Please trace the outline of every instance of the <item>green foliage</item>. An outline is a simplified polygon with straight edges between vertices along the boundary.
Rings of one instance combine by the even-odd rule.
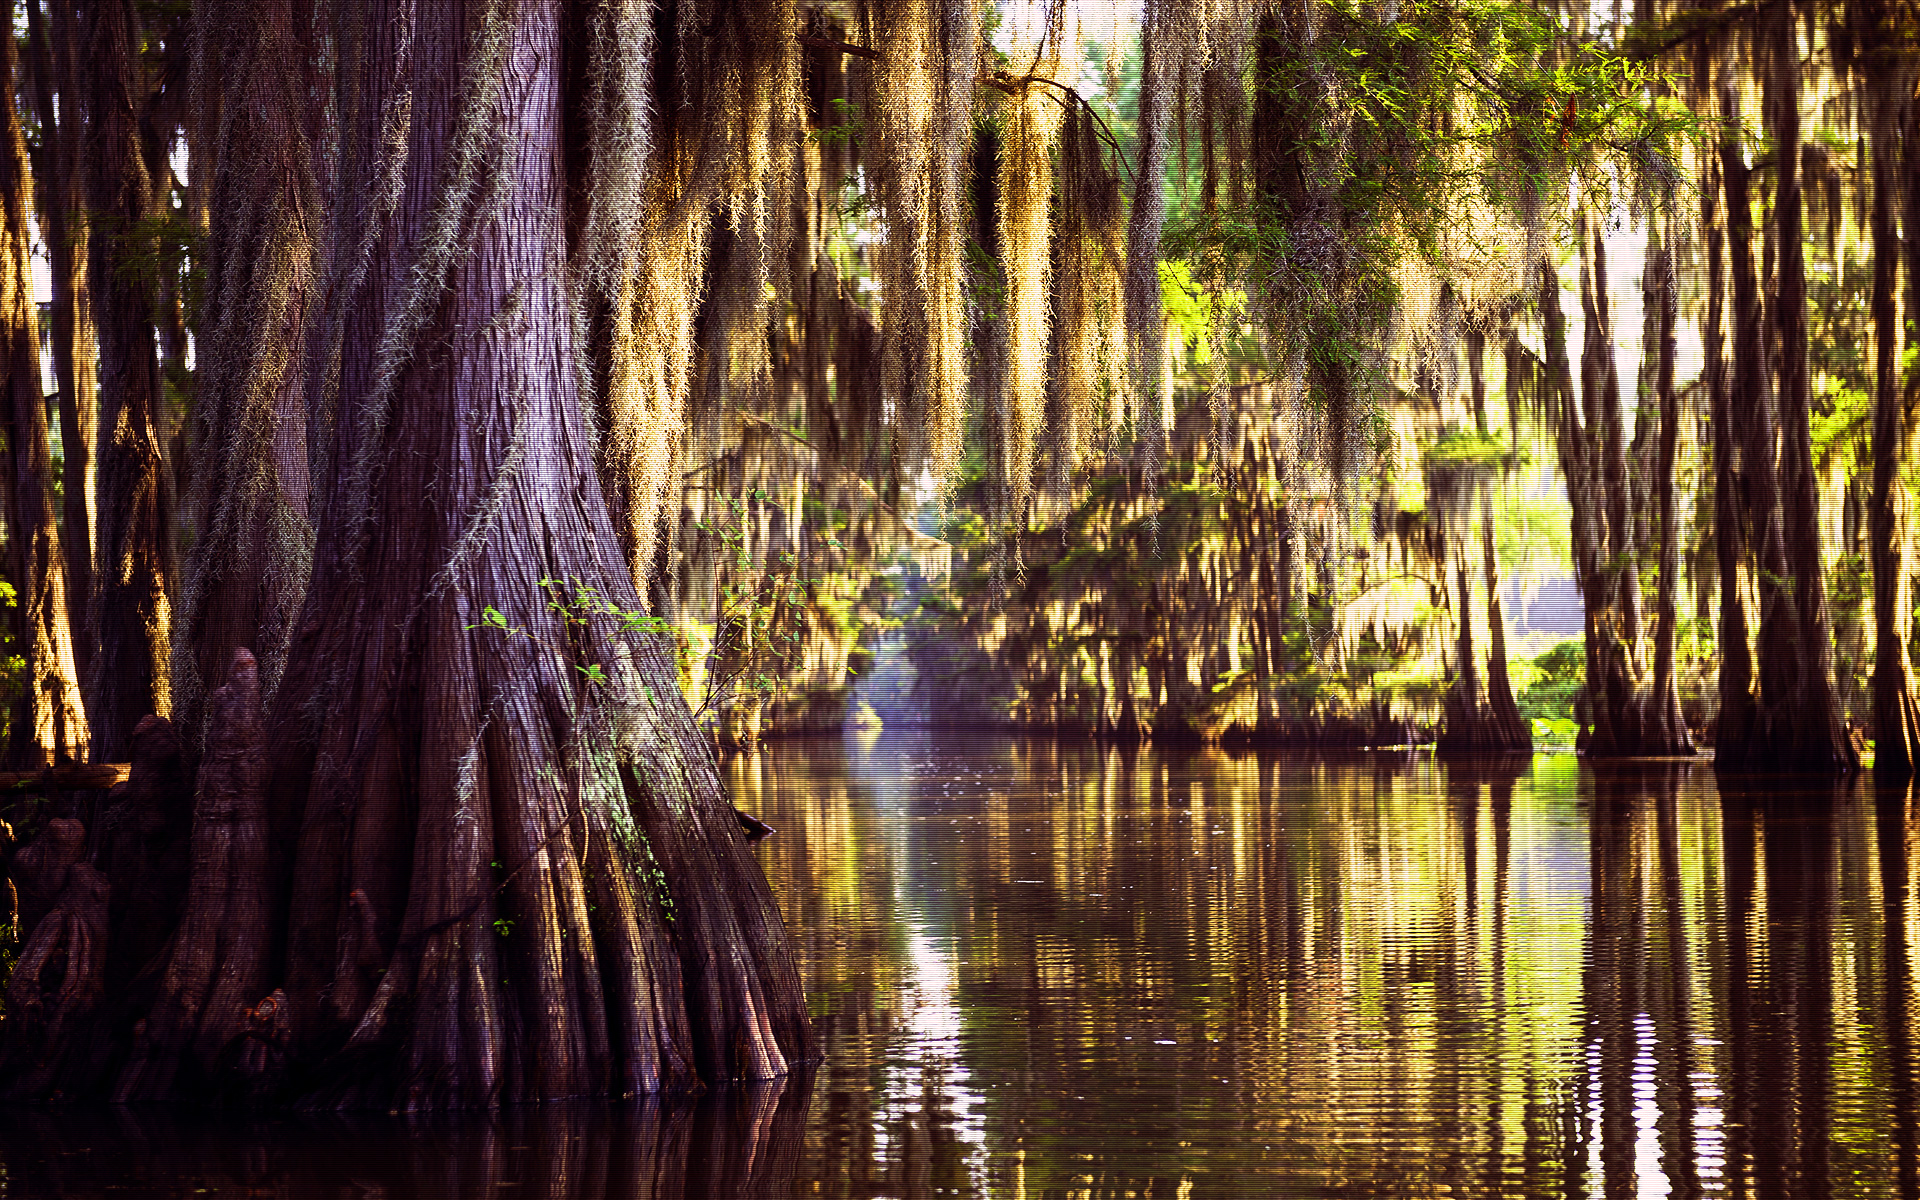
[[[730,496],[725,498],[731,519],[720,522],[700,522],[698,528],[719,540],[722,561],[731,566],[718,584],[719,613],[713,632],[704,692],[695,716],[718,711],[746,699],[772,701],[789,689],[790,670],[798,663],[802,647],[801,615],[818,589],[819,580],[799,574],[797,558],[787,551],[763,573],[758,569],[745,539],[747,503],[769,501],[766,491],[754,487],[745,501]],[[838,538],[830,534],[824,539],[829,548],[844,549]]]
[[[823,118],[822,124],[810,130],[807,135],[807,140],[824,147],[844,147],[858,139],[864,130],[858,108],[850,101],[841,97],[831,97],[827,101],[829,111]]]
[[[1585,685],[1586,659],[1584,641],[1570,638],[1533,659],[1527,674],[1532,678],[1517,700],[1521,714],[1532,722],[1536,740],[1549,744],[1572,744],[1578,731],[1575,715],[1576,702]]]
[[[1510,449],[1505,439],[1456,425],[1450,425],[1437,440],[1425,447],[1422,453],[1422,463],[1431,469],[1477,468],[1489,471],[1507,464],[1510,456]]]
[[[15,621],[10,613],[0,617],[0,745],[11,735],[10,723],[18,700],[30,684],[25,657],[16,651],[12,631]],[[18,595],[12,584],[0,579],[0,609],[15,609],[18,605]]]

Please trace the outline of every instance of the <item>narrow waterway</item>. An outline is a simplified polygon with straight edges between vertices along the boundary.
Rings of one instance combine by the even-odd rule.
[[[889,735],[775,746],[727,764],[736,801],[780,830],[759,851],[796,937],[827,1060],[806,1078],[691,1104],[578,1105],[411,1122],[381,1117],[254,1119],[92,1109],[0,1112],[0,1196],[180,1196],[903,1197],[1604,1196],[1920,1196],[1916,1159],[1916,894],[1920,817],[1905,799],[1866,786],[1722,797],[1707,767],[1667,762],[1598,770],[1566,755],[1467,766],[1416,754],[1242,756],[1069,747],[986,737]]]

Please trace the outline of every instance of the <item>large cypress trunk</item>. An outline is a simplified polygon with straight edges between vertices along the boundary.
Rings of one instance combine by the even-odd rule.
[[[1834,679],[1833,632],[1820,547],[1818,483],[1812,461],[1810,380],[1807,347],[1807,297],[1800,170],[1799,10],[1790,2],[1772,12],[1772,45],[1768,55],[1771,120],[1775,151],[1778,290],[1774,310],[1779,349],[1779,408],[1783,522],[1794,604],[1799,623],[1792,661],[1778,664],[1782,683],[1775,693],[1790,724],[1791,766],[1814,770],[1846,770],[1857,766],[1857,756],[1841,713]]]
[[[138,21],[129,0],[101,0],[86,16],[89,188],[94,229],[90,274],[99,344],[101,403],[99,434],[97,571],[86,620],[95,647],[84,684],[95,755],[102,761],[125,761],[136,724],[147,714],[168,712],[171,576],[171,495],[159,443],[160,370],[155,341],[153,267],[141,254],[142,227],[151,214],[152,189],[144,155],[139,118],[146,91],[140,75]]]
[[[14,768],[31,768],[86,759],[89,731],[81,707],[62,556],[51,497],[53,472],[37,342],[38,325],[32,295],[29,164],[11,90],[0,96],[0,368],[4,373],[4,508],[7,529],[9,578],[16,590],[14,647],[24,660],[24,680],[12,704],[4,759]],[[0,80],[14,78],[13,40],[0,44]]]
[[[94,1040],[12,1049],[35,1068],[0,1081],[15,1096],[95,1090],[126,1100],[220,1096],[334,1107],[427,1108],[676,1090],[781,1074],[813,1052],[799,976],[772,896],[678,688],[670,648],[627,614],[640,607],[599,482],[576,342],[583,287],[569,269],[563,204],[583,169],[563,119],[567,63],[560,3],[369,0],[340,14],[341,196],[381,199],[336,210],[310,370],[315,564],[270,707],[252,654],[235,650],[227,683],[209,696],[193,811],[190,871],[163,959],[130,989],[136,1004],[105,1053]],[[282,23],[295,6],[267,5],[228,16]]]

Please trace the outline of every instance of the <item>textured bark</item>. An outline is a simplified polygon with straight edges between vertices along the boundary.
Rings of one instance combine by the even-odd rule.
[[[220,681],[236,648],[248,647],[258,658],[263,698],[270,703],[284,666],[286,646],[307,582],[312,550],[306,429],[306,361],[322,203],[310,147],[329,81],[313,66],[311,12],[283,0],[202,0],[196,19],[202,29],[199,75],[223,81],[222,117],[213,129],[208,288],[193,414],[196,454],[185,510],[196,538],[184,568],[173,654],[173,718],[190,745],[197,745],[207,681]]]
[[[1820,543],[1818,482],[1813,465],[1810,427],[1811,393],[1807,352],[1807,297],[1800,170],[1799,15],[1792,5],[1782,5],[1772,13],[1772,44],[1768,57],[1776,188],[1774,204],[1779,260],[1778,288],[1774,309],[1780,357],[1779,406],[1783,520],[1798,630],[1792,659],[1778,663],[1783,685],[1774,691],[1791,732],[1792,764],[1803,769],[1841,771],[1857,768],[1858,758],[1841,712],[1834,682],[1833,625],[1827,599]]]
[[[1584,218],[1580,224],[1584,328],[1580,405],[1567,404],[1561,423],[1562,459],[1568,473],[1570,500],[1576,488],[1584,495],[1572,503],[1575,576],[1583,597],[1586,619],[1587,687],[1593,724],[1583,732],[1583,749],[1599,758],[1640,752],[1635,693],[1640,672],[1638,551],[1625,462],[1622,409],[1609,308],[1605,243],[1600,229]]]
[[[1693,742],[1680,708],[1675,680],[1678,581],[1680,572],[1673,475],[1681,415],[1675,383],[1677,292],[1671,249],[1663,240],[1650,247],[1643,277],[1643,304],[1650,336],[1647,352],[1653,356],[1653,389],[1659,412],[1658,442],[1652,481],[1656,514],[1654,545],[1658,567],[1655,607],[1654,664],[1651,689],[1640,697],[1643,749],[1651,753],[1692,754]]]
[[[38,214],[49,261],[52,355],[58,392],[63,458],[62,534],[69,610],[75,617],[76,665],[80,679],[85,679],[91,660],[91,637],[84,627],[92,583],[92,555],[95,506],[94,450],[98,417],[98,384],[91,300],[88,282],[89,234],[78,102],[81,88],[74,61],[80,47],[75,4],[51,4],[45,13],[39,0],[26,3],[32,100],[39,129]],[[69,98],[64,107],[55,104],[55,95]]]
[[[1740,444],[1736,427],[1736,388],[1745,399],[1750,379],[1740,371],[1741,351],[1753,349],[1744,333],[1740,276],[1742,256],[1747,256],[1750,281],[1751,212],[1746,200],[1746,167],[1737,143],[1728,138],[1720,147],[1718,171],[1710,167],[1702,197],[1703,225],[1707,231],[1709,298],[1703,344],[1705,357],[1704,372],[1709,395],[1714,487],[1714,539],[1720,603],[1717,637],[1719,660],[1719,702],[1714,734],[1717,762],[1721,739],[1744,746],[1755,719],[1752,692],[1753,670],[1742,568],[1751,550],[1738,464]],[[1734,293],[1734,370],[1730,373],[1724,350],[1723,317],[1727,275],[1723,270],[1723,256],[1731,240]],[[1724,187],[1729,215],[1724,225],[1716,216],[1717,196]]]
[[[265,784],[267,761],[258,667],[250,651],[234,651],[230,680],[209,699],[207,750],[201,760],[195,795],[188,894],[156,1000],[147,1016],[142,1041],[115,1091],[119,1098],[167,1095],[178,1077],[183,1088],[203,1097],[210,1094],[209,1084],[224,1084],[222,1068],[237,1069],[253,1003],[267,993],[271,943]]]
[[[1692,747],[1674,697],[1670,662],[1665,682],[1646,668],[1639,569],[1643,556],[1656,553],[1665,562],[1673,540],[1670,525],[1662,526],[1655,546],[1647,521],[1636,519],[1636,482],[1630,474],[1608,305],[1604,238],[1585,218],[1581,221],[1582,299],[1585,327],[1579,398],[1574,395],[1556,271],[1544,266],[1540,302],[1548,357],[1543,408],[1555,425],[1557,448],[1568,487],[1575,580],[1584,600],[1587,661],[1587,709],[1591,721],[1581,730],[1579,749],[1596,758],[1689,753]],[[1661,490],[1671,493],[1670,479]]]
[[[52,502],[53,470],[38,351],[38,322],[32,295],[30,183],[26,149],[11,90],[0,98],[0,368],[5,394],[0,407],[5,436],[3,509],[7,528],[8,576],[16,591],[13,646],[24,661],[24,676],[11,708],[4,762],[12,768],[32,768],[85,760],[90,736],[81,704],[60,538]],[[0,81],[14,78],[14,42],[8,38],[0,49]]]
[[[180,738],[167,719],[149,715],[135,728],[132,756],[124,782],[111,790],[100,823],[100,846],[95,860],[113,883],[107,981],[110,994],[128,1008],[137,1009],[147,999],[178,920],[188,880],[192,818],[192,782],[182,761]]]
[[[186,870],[142,877],[170,933],[164,971],[139,970],[113,1035],[59,1066],[90,1091],[110,1086],[103,1063],[116,1062],[120,1099],[220,1093],[325,1106],[431,1108],[665,1090],[781,1074],[813,1053],[799,977],[771,894],[678,688],[671,648],[612,619],[569,620],[551,602],[582,586],[628,611],[640,607],[598,481],[574,343],[579,296],[567,271],[562,199],[579,180],[564,135],[560,5],[372,0],[342,13],[342,195],[384,198],[338,211],[309,344],[323,355],[308,373],[318,541],[281,688],[263,724],[251,657],[238,653],[234,684],[212,698]],[[129,782],[108,808],[114,876],[166,857],[142,838],[176,845],[174,809],[151,792],[181,760],[167,722],[148,719]],[[152,961],[150,928],[116,955],[108,972]],[[6,1086],[46,1089],[17,1062]]]
[[[151,214],[152,190],[138,121],[145,92],[138,55],[139,31],[130,0],[106,0],[89,8],[86,21],[89,187],[95,232],[90,268],[101,363],[97,571],[86,620],[96,648],[83,683],[97,760],[126,759],[135,725],[146,715],[169,713],[170,592],[172,571],[171,493],[159,443],[161,380],[154,333],[155,296],[150,265],[142,260],[139,230]]]

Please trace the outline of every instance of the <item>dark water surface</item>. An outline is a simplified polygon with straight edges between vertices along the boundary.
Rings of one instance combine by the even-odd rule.
[[[195,1117],[192,1113],[85,1109],[0,1112],[0,1196],[133,1196],[673,1198],[692,1196],[1185,1198],[1259,1196],[1920,1196],[1916,1165],[1920,816],[1908,799],[1865,787],[1721,796],[1707,767],[1662,763],[1599,771],[1565,755],[1474,767],[1400,753],[1330,758],[1129,752],[992,739],[886,736],[876,741],[777,746],[728,765],[736,800],[780,829],[760,852],[795,934],[827,1060],[806,1078],[691,1104],[574,1105],[425,1120]]]

